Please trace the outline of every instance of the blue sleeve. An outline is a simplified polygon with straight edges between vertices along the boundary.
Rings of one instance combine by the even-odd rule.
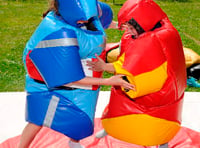
[[[61,29],[51,34],[38,43],[34,50],[30,53],[30,57],[32,61],[38,70],[48,87],[51,88],[59,86],[70,83],[71,82],[77,81],[85,77],[82,66],[80,58],[78,44],[75,32],[73,30],[67,29]]]
[[[108,4],[98,1],[98,3],[100,7],[99,10],[100,8],[99,12],[100,10],[100,15],[101,15],[99,19],[100,19],[101,22],[104,29],[107,29],[110,25],[112,21],[113,17],[113,13],[111,8]]]

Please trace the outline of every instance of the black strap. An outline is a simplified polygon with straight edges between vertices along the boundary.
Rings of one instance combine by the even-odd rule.
[[[65,86],[59,86],[54,88],[56,89],[69,90],[74,90],[78,88],[74,88]],[[43,81],[38,80],[34,79],[33,78],[34,81],[41,84],[45,84],[45,82]]]
[[[60,87],[55,87],[55,89],[59,89],[68,90],[74,90],[78,88],[74,88],[65,86],[58,86]]]
[[[34,79],[33,78],[34,81],[41,84],[45,84],[45,82],[43,81],[38,80]]]

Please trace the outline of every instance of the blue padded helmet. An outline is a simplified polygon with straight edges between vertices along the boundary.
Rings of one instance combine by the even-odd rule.
[[[77,21],[82,20],[88,20],[93,17],[98,17],[98,5],[97,0],[58,0],[58,10],[63,19],[69,24],[73,26],[77,26]]]

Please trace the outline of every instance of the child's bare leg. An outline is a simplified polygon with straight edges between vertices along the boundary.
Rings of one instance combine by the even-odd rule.
[[[101,138],[102,138],[108,135],[104,129],[96,133],[95,137],[100,139]]]
[[[28,147],[34,138],[41,128],[42,127],[31,123],[28,123],[24,129],[21,136],[19,146],[18,144],[18,148],[28,148]]]
[[[70,138],[69,143],[68,143],[70,148],[86,148],[80,144],[79,141],[80,140],[75,140]]]

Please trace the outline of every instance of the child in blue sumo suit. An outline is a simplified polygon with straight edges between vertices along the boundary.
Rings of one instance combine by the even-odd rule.
[[[111,77],[105,79],[101,78],[101,73],[90,71],[85,62],[95,60],[95,54],[100,55],[104,49],[106,42],[106,38],[105,33],[99,18],[98,8],[99,6],[97,0],[53,0],[50,9],[26,45],[23,55],[23,60],[27,74],[26,77],[26,89],[27,93],[26,102],[26,120],[28,123],[23,131],[18,148],[23,148],[28,147],[36,135],[40,130],[42,126],[46,126],[67,136],[70,138],[69,144],[70,148],[83,148],[83,146],[79,144],[79,140],[89,136],[93,133],[94,123],[94,117],[95,109],[99,92],[99,85],[117,85],[122,86],[128,89],[133,89],[134,86],[121,79],[121,75]]]

